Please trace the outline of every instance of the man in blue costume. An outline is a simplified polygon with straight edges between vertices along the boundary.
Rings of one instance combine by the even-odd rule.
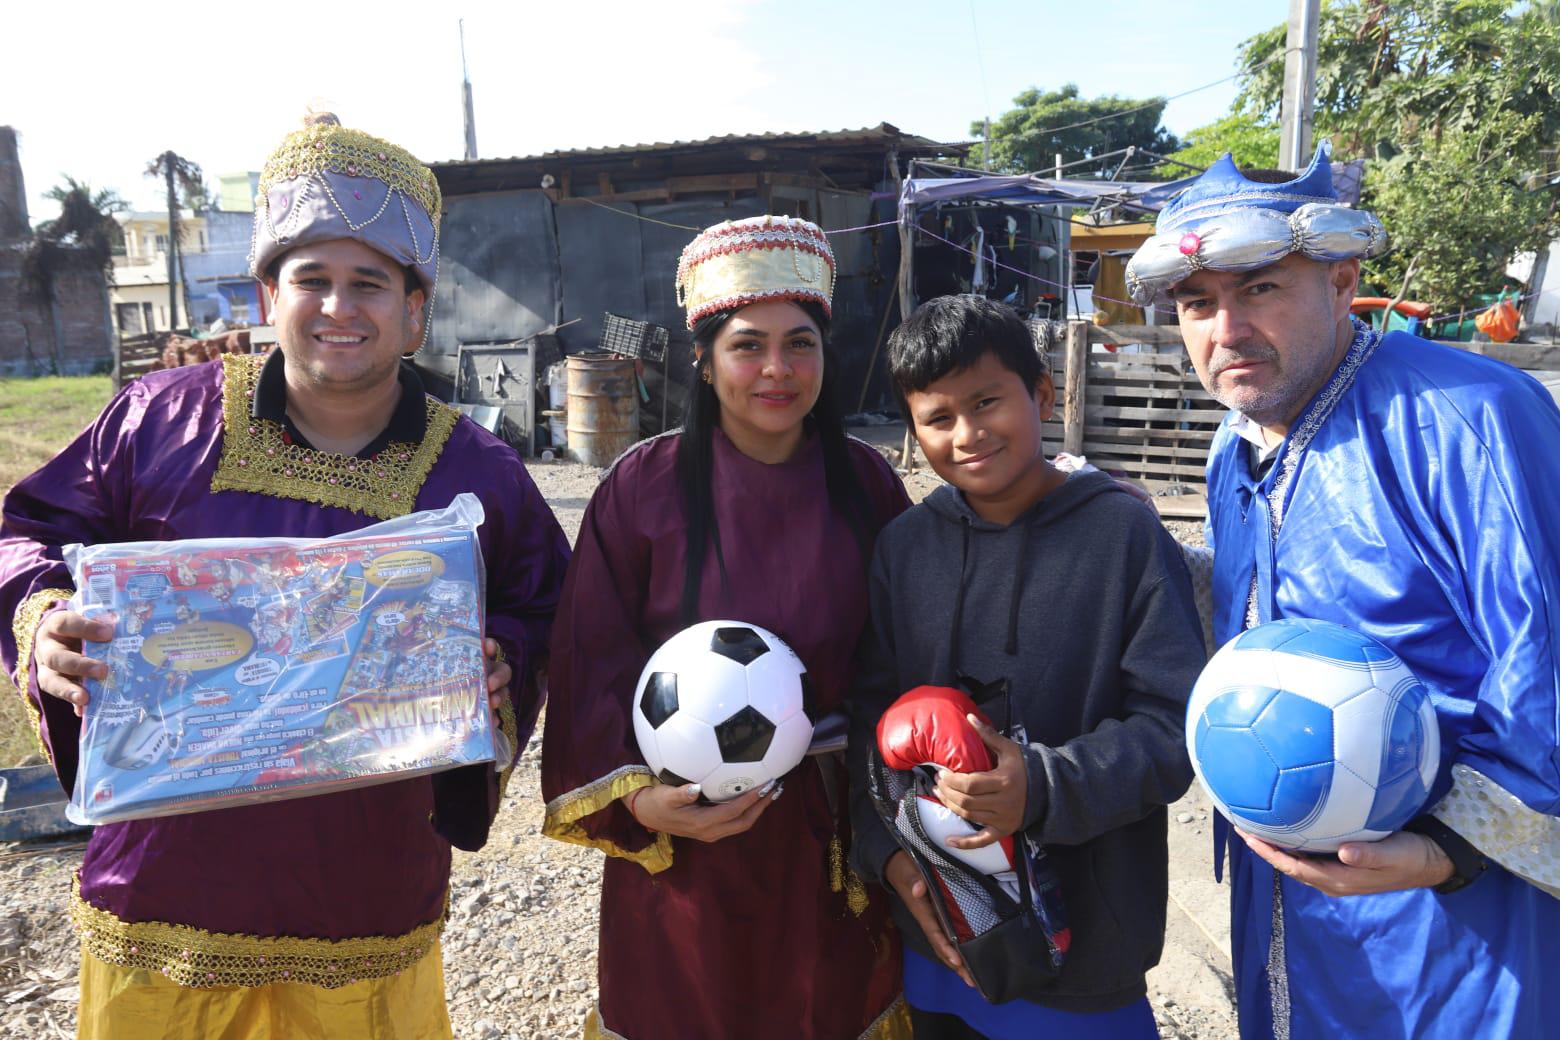
[[[1175,300],[1190,358],[1208,392],[1233,410],[1216,436],[1207,468],[1216,638],[1221,644],[1252,625],[1283,617],[1324,619],[1369,634],[1393,649],[1432,692],[1441,730],[1442,762],[1424,814],[1381,842],[1345,844],[1335,858],[1292,855],[1248,835],[1229,841],[1233,948],[1242,1037],[1547,1038],[1560,1031],[1560,986],[1542,984],[1560,962],[1560,540],[1560,413],[1541,385],[1506,365],[1397,332],[1378,334],[1349,316],[1361,259],[1385,249],[1385,234],[1374,216],[1336,204],[1325,143],[1303,175],[1242,174],[1227,155],[1170,205],[1128,268],[1129,287],[1140,304],[1166,293]],[[1231,831],[1221,818],[1214,833],[1218,866]]]

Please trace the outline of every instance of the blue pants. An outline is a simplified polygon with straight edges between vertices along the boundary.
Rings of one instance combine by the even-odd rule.
[[[907,946],[903,952],[905,998],[913,1010],[957,1017],[989,1040],[1042,1040],[1053,1037],[1069,1040],[1157,1040],[1159,1034],[1147,998],[1108,1012],[1078,1013],[1055,1010],[1022,999],[994,1006],[943,964],[926,958]]]

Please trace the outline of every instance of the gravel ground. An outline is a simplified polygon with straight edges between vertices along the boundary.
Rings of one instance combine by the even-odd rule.
[[[601,854],[541,837],[540,743],[534,739],[523,754],[487,847],[478,854],[456,853],[452,881],[452,908],[443,943],[448,1000],[456,1037],[466,1040],[575,1038],[596,998],[595,962]],[[0,843],[0,1037],[26,1039],[73,1036],[77,1000],[78,947],[65,915],[72,872],[80,861],[82,843]],[[1212,884],[1208,862],[1208,807],[1194,792],[1171,810],[1172,894],[1165,958],[1150,977],[1150,991],[1162,1037],[1180,1040],[1234,1040],[1236,1035],[1229,996],[1228,929],[1224,917],[1225,893]],[[530,470],[572,540],[599,475],[594,468],[564,463],[536,463]],[[912,498],[919,499],[939,483],[934,475],[920,469],[906,479]],[[1200,524],[1172,524],[1175,535],[1201,543]],[[891,431],[870,439],[898,443]]]

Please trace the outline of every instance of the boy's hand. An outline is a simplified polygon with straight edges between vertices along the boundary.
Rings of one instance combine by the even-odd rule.
[[[955,946],[946,934],[931,904],[926,884],[908,854],[901,850],[895,852],[886,863],[884,870],[885,879],[891,884],[914,918],[941,961],[960,976],[967,985],[976,986]]]
[[[949,808],[982,829],[975,835],[965,838],[949,838],[947,844],[951,847],[963,849],[982,848],[1016,832],[1022,827],[1027,803],[1027,769],[1023,748],[982,721],[975,714],[969,714],[967,720],[995,756],[996,764],[990,771],[971,773],[939,772],[936,787],[938,797]]]

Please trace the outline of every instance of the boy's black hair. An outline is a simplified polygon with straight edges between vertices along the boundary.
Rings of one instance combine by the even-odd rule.
[[[931,299],[917,308],[891,335],[888,342],[888,363],[890,378],[902,409],[908,414],[905,398],[909,392],[924,390],[938,379],[976,364],[987,353],[994,354],[1001,364],[1019,376],[1026,387],[1033,387],[1049,370],[1026,324],[1011,306],[972,295],[951,295]]]

